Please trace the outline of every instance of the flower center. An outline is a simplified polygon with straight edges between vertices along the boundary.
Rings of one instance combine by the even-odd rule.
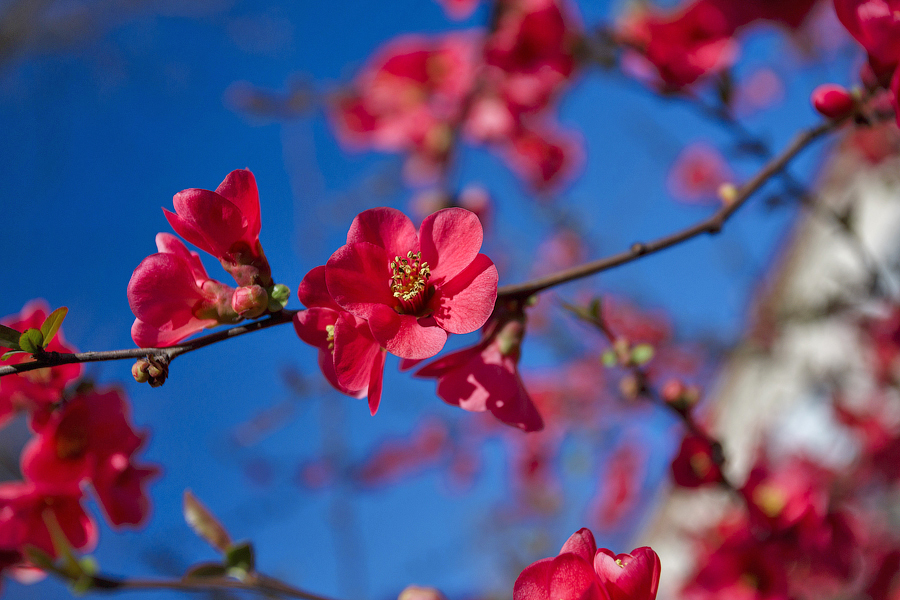
[[[401,308],[400,312],[404,314],[417,313],[423,308],[426,300],[427,283],[431,275],[428,263],[421,260],[421,252],[413,253],[409,251],[404,259],[398,256],[390,263],[392,275],[390,281],[391,290],[394,297],[400,301]]]
[[[328,343],[328,349],[333,352],[334,348],[335,325],[326,325],[325,330],[327,335],[326,340]]]

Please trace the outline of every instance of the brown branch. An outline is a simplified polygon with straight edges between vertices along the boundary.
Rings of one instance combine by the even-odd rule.
[[[259,594],[304,600],[330,600],[330,599],[289,585],[277,579],[256,573],[244,581],[222,577],[179,579],[122,579],[96,575],[90,577],[90,591],[111,592],[127,590],[154,590],[167,589],[188,592],[204,592],[214,590],[241,590]]]
[[[835,130],[850,118],[824,122],[815,127],[799,133],[781,154],[768,161],[755,176],[738,188],[735,198],[706,219],[679,231],[646,243],[634,243],[629,250],[520,284],[504,286],[498,289],[498,296],[509,299],[526,297],[543,291],[549,288],[592,275],[619,266],[679,244],[704,234],[716,235],[732,215],[747,202],[751,196],[774,176],[783,171],[793,158],[819,138]]]
[[[179,356],[215,343],[256,331],[291,322],[296,310],[283,310],[266,318],[234,327],[194,339],[179,345],[163,348],[142,348],[96,352],[71,353],[45,352],[36,356],[34,361],[0,367],[0,377],[39,369],[67,364],[146,358],[155,358],[170,361]]]

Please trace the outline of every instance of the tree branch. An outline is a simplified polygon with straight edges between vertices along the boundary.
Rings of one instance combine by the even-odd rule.
[[[214,590],[242,590],[264,595],[272,595],[283,598],[291,598],[303,600],[331,600],[326,598],[289,585],[277,579],[260,574],[256,574],[245,581],[222,577],[179,579],[122,579],[96,575],[91,577],[90,591],[111,592],[127,590],[154,590],[167,589],[188,592],[204,592]]]

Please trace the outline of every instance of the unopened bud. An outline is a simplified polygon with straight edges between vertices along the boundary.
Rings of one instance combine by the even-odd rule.
[[[268,310],[273,313],[282,310],[288,303],[290,296],[290,290],[285,284],[275,284],[268,292]]]
[[[168,358],[164,356],[162,357],[151,357],[141,358],[136,361],[132,368],[132,374],[135,380],[139,383],[149,383],[151,387],[159,387],[164,383],[168,375]]]
[[[441,592],[434,588],[410,585],[401,592],[398,597],[398,600],[445,600],[445,598]]]
[[[241,286],[234,290],[231,300],[232,309],[239,315],[244,318],[252,319],[260,316],[266,312],[268,304],[268,295],[263,287],[257,285]]]
[[[618,337],[613,342],[613,349],[619,364],[622,365],[626,365],[630,364],[631,358],[631,348],[629,340],[624,337]]]
[[[718,188],[717,193],[719,198],[723,205],[729,206],[735,202],[738,198],[738,189],[733,183],[724,183]]]
[[[627,399],[632,400],[638,397],[641,392],[641,386],[637,377],[633,374],[625,375],[620,381],[619,386],[621,394]]]
[[[853,96],[842,86],[835,84],[822,84],[813,91],[811,97],[811,101],[815,109],[824,116],[831,119],[839,119],[849,115],[855,108],[856,102]]]
[[[137,383],[144,383],[150,380],[150,376],[148,372],[150,365],[149,361],[145,358],[141,358],[135,362],[132,368],[132,375]]]

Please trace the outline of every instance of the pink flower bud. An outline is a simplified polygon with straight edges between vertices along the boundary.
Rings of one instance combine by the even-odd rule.
[[[822,84],[815,89],[811,96],[811,101],[816,110],[824,116],[833,119],[837,119],[842,118],[850,114],[855,109],[855,100],[851,94],[843,87],[835,84]]]
[[[235,290],[231,300],[232,309],[243,318],[257,318],[266,312],[268,303],[268,295],[264,288],[258,285],[241,286]]]

